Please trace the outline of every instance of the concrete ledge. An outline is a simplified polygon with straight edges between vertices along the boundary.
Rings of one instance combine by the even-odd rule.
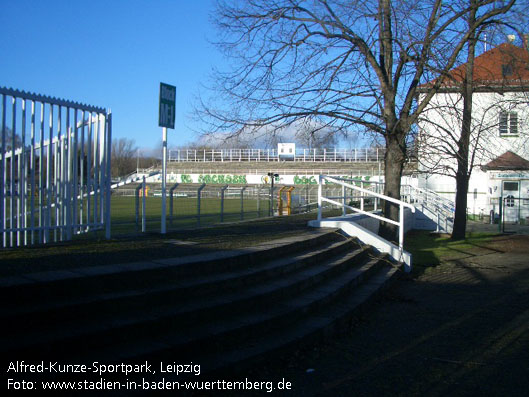
[[[343,217],[329,218],[319,221],[317,220],[309,221],[308,225],[312,227],[338,228],[348,235],[353,237],[357,237],[360,241],[373,247],[380,252],[389,254],[395,261],[404,263],[406,272],[411,271],[412,259],[412,255],[404,250],[401,254],[398,246],[384,239],[378,235],[380,221],[376,219],[363,214],[353,215]],[[410,230],[413,222],[405,222],[405,231]],[[411,210],[409,213],[405,213],[405,217],[409,219],[411,214]]]

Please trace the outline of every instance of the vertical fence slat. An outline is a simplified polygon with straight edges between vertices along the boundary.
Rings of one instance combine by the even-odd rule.
[[[86,122],[86,112],[82,111],[82,119],[81,134],[80,145],[79,176],[80,180],[79,187],[80,190],[79,195],[80,196],[79,201],[79,232],[84,232],[86,228],[82,226],[83,224],[84,197],[85,190],[84,187],[84,141]]]
[[[14,245],[14,235],[13,231],[14,225],[15,198],[16,192],[15,180],[16,152],[16,99],[14,96],[12,99],[12,139],[11,146],[10,169],[10,226],[11,230],[10,235],[10,246],[13,247]]]
[[[27,189],[26,180],[26,146],[25,142],[26,132],[26,100],[23,98],[22,103],[21,135],[21,153],[19,157],[19,177],[18,175],[19,183],[19,197],[20,207],[18,212],[19,222],[17,222],[17,227],[23,230],[22,235],[19,230],[17,233],[18,246],[27,244],[27,231],[25,230],[26,224],[26,187]],[[21,245],[20,237],[22,237],[22,243]]]
[[[2,99],[1,132],[1,141],[2,147],[1,152],[2,158],[0,164],[0,227],[2,231],[2,246],[5,247],[6,245],[6,231],[5,233],[6,225],[5,221],[6,217],[6,151],[6,95],[2,94]]]
[[[52,223],[51,222],[52,195],[51,177],[52,155],[52,149],[53,127],[53,110],[54,106],[52,103],[49,107],[49,127],[46,160],[46,214],[45,221],[46,225],[45,234],[45,242],[49,242],[49,234]]]
[[[106,197],[105,214],[105,218],[104,222],[105,226],[105,238],[110,239],[111,235],[111,172],[111,150],[112,128],[112,113],[109,112],[105,120],[106,124],[107,134],[105,142],[106,156],[106,180],[105,193]]]
[[[30,240],[32,245],[35,244],[35,232],[34,234],[35,226],[35,196],[37,191],[35,182],[36,177],[35,172],[36,168],[35,153],[35,101],[31,101],[31,150],[30,159],[31,181],[30,214],[31,236]]]
[[[91,211],[91,205],[92,197],[90,193],[92,192],[92,185],[91,174],[92,166],[91,168],[92,161],[91,159],[92,155],[91,151],[92,133],[93,129],[92,112],[89,112],[88,119],[88,126],[87,149],[87,155],[86,168],[87,166],[86,174],[87,182],[86,180],[87,190],[87,208],[86,215],[87,231],[91,230],[90,229]]]
[[[39,142],[40,146],[39,167],[39,175],[40,173],[39,182],[39,243],[44,243],[44,215],[45,217],[44,208],[44,191],[45,188],[44,183],[44,120],[45,106],[43,102],[40,102],[41,111],[40,114],[40,138]]]

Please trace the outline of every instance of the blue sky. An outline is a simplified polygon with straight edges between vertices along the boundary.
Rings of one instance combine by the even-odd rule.
[[[0,0],[0,85],[95,105],[111,109],[113,114],[113,138],[125,137],[134,139],[140,148],[155,148],[161,140],[161,130],[158,126],[158,108],[159,82],[165,82],[177,86],[175,130],[169,130],[168,142],[171,147],[194,141],[193,124],[189,117],[194,97],[198,93],[201,83],[206,82],[213,66],[223,62],[221,54],[208,42],[215,39],[215,31],[208,18],[213,6],[212,0]]]

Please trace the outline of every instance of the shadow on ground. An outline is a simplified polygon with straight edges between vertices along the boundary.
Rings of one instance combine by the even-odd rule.
[[[438,264],[418,273],[413,277],[402,277],[380,298],[378,303],[356,321],[346,333],[322,345],[305,350],[249,372],[249,376],[278,381],[284,378],[294,384],[293,395],[374,395],[427,395],[431,396],[458,395],[525,395],[529,387],[529,265],[529,236],[496,236],[485,247],[473,246],[471,250],[463,250],[461,258]]]

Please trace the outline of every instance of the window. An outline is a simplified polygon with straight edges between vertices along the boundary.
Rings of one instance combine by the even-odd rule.
[[[514,207],[515,205],[515,197],[513,195],[509,195],[505,197],[504,202],[506,207]]]
[[[499,132],[500,136],[513,135],[518,135],[518,118],[516,112],[507,112],[501,111],[499,117]]]
[[[504,182],[503,185],[503,190],[506,191],[516,191],[516,193],[519,189],[519,183],[517,182]]]

